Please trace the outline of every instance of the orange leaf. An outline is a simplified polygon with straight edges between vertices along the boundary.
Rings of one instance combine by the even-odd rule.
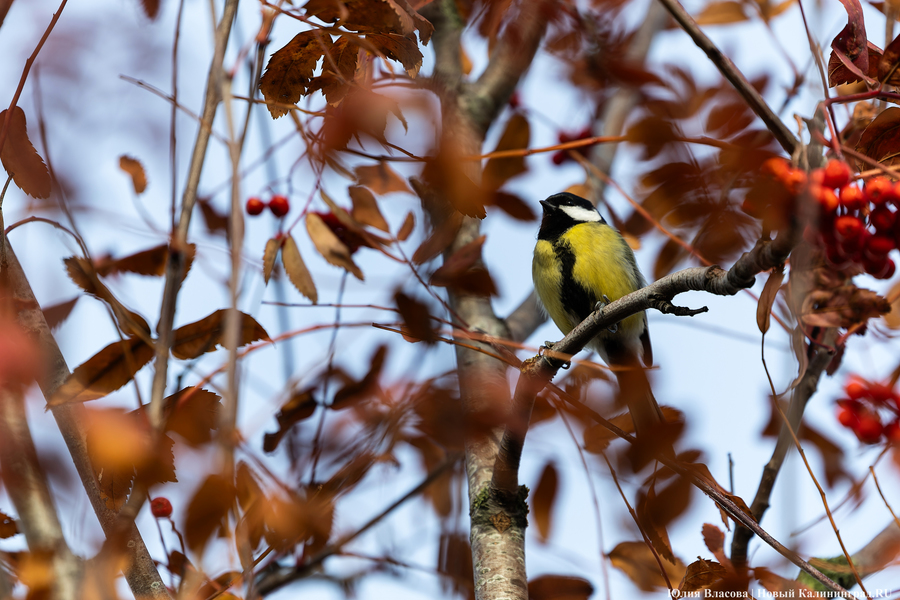
[[[0,512],[0,539],[5,539],[16,535],[18,532],[17,526],[15,520],[7,514]]]
[[[588,600],[593,593],[594,589],[590,582],[583,578],[557,575],[543,575],[532,579],[528,583],[528,600]]]
[[[184,537],[188,548],[195,551],[201,551],[211,536],[220,529],[227,526],[226,519],[229,511],[236,498],[236,491],[234,485],[219,474],[212,474],[204,481],[196,492],[188,505],[184,529]]]
[[[12,111],[6,139],[2,149],[0,147],[0,161],[6,171],[13,179],[17,186],[27,194],[35,198],[48,198],[51,190],[51,181],[48,169],[41,157],[36,151],[28,137],[25,113],[20,107],[15,106]],[[0,130],[9,111],[4,109],[0,114]]]
[[[621,542],[608,554],[611,564],[624,573],[643,591],[651,592],[667,585],[660,571],[659,563],[650,548],[643,542]],[[676,559],[675,565],[666,561],[661,561],[664,567],[670,582],[674,584],[680,581],[684,575],[685,567],[681,561]]]
[[[287,274],[290,280],[299,292],[311,300],[315,305],[317,302],[317,291],[312,277],[303,260],[296,243],[292,237],[288,236],[285,240],[282,252],[282,260]]]
[[[267,284],[271,276],[279,252],[282,246],[283,238],[276,237],[268,240],[264,249],[263,266],[264,281]]]
[[[354,219],[362,224],[369,225],[385,232],[389,232],[389,228],[379,208],[374,196],[371,191],[364,187],[358,186],[351,186],[348,190],[353,206],[351,214]]]
[[[898,162],[897,156],[900,151],[900,107],[888,107],[871,122],[863,132],[856,146],[857,151],[879,162],[883,162],[888,165],[892,165]]]
[[[349,249],[331,230],[316,213],[308,213],[306,221],[308,233],[316,248],[326,261],[333,265],[344,268],[362,281],[364,277],[362,272],[352,259]]]
[[[491,190],[499,189],[507,180],[527,171],[524,155],[504,158],[492,158],[488,160],[484,168],[482,179],[484,187]],[[525,116],[516,112],[508,121],[494,152],[510,150],[527,149],[530,141],[530,126]]]
[[[375,193],[381,195],[393,192],[399,192],[412,193],[411,189],[404,179],[390,167],[388,163],[381,161],[376,165],[372,166],[359,166],[354,169],[354,174],[359,184],[369,188]]]
[[[409,76],[414,78],[422,66],[423,56],[414,38],[407,37],[403,35],[389,33],[387,34],[368,34],[366,38],[377,50],[386,57],[401,63]]]
[[[896,299],[891,304],[891,311],[883,316],[883,317],[887,326],[892,329],[900,329],[900,282],[897,282],[886,295],[887,299],[892,297]]]
[[[715,561],[708,561],[703,559],[699,559],[687,566],[679,590],[683,592],[704,590],[719,582],[728,575],[727,569]]]
[[[201,388],[191,387],[185,388],[166,398],[165,403],[169,415],[166,422],[166,431],[176,432],[191,446],[200,446],[213,440],[211,431],[217,429],[217,418],[222,406],[220,397],[214,393]]]
[[[401,316],[404,321],[404,327],[409,335],[404,334],[404,339],[412,343],[423,341],[429,344],[434,343],[438,338],[427,306],[402,292],[398,292],[395,296],[395,301]]]
[[[171,350],[175,357],[181,359],[194,359],[205,353],[215,351],[218,345],[222,343],[222,337],[225,331],[228,309],[220,309],[205,318],[177,329],[173,332],[174,340]],[[268,334],[262,326],[251,316],[239,311],[241,318],[241,331],[238,345],[242,346],[258,340],[270,341]]]
[[[519,196],[506,192],[496,191],[488,197],[488,203],[499,208],[505,212],[511,217],[517,220],[527,222],[531,222],[536,220],[537,216],[533,209],[523,200]]]
[[[159,12],[160,6],[160,0],[140,0],[143,9],[147,17],[154,21],[157,16]]]
[[[264,451],[269,453],[275,450],[283,437],[293,425],[312,416],[317,408],[318,404],[312,394],[312,389],[305,389],[300,391],[294,391],[288,401],[282,405],[276,417],[279,427],[276,432],[265,434],[263,446]]]
[[[552,462],[548,462],[542,472],[531,498],[532,502],[532,513],[542,542],[546,543],[550,536],[552,521],[552,512],[558,489],[558,472]]]
[[[356,39],[348,35],[340,35],[323,59],[323,71],[321,75],[312,79],[309,85],[309,92],[320,90],[329,104],[336,105],[346,96],[355,77],[357,69],[360,50],[359,44]]]
[[[169,254],[169,248],[166,243],[146,250],[114,260],[97,260],[94,266],[97,274],[101,276],[113,275],[123,272],[129,272],[146,276],[161,276],[165,274],[165,269]],[[185,253],[185,277],[192,265],[196,250],[196,244],[188,244]]]
[[[696,22],[700,25],[715,25],[728,24],[746,21],[748,18],[744,12],[742,3],[731,0],[730,0],[709,3],[696,18]]]
[[[757,325],[762,334],[766,334],[770,326],[771,316],[771,311],[784,278],[784,271],[783,266],[772,270],[760,296],[757,309]]]
[[[322,55],[330,49],[332,41],[330,36],[315,29],[299,33],[286,45],[271,55],[265,73],[260,80],[259,89],[267,101],[283,104],[295,104],[300,98],[308,93],[308,84],[313,75],[317,63]],[[269,104],[268,108],[272,117],[276,119],[287,114],[288,108]]]
[[[119,167],[131,177],[135,193],[140,194],[146,190],[147,182],[145,171],[142,165],[137,159],[124,155],[119,157]]]
[[[74,370],[71,376],[58,388],[49,401],[50,406],[71,402],[83,402],[100,398],[120,388],[130,381],[136,373],[154,357],[154,349],[135,336],[123,341],[117,341],[107,346]]]
[[[360,381],[351,381],[336,392],[332,403],[330,407],[335,410],[339,410],[347,408],[359,401],[372,395],[379,389],[378,381],[387,356],[387,346],[381,344],[376,350],[370,362],[370,368],[366,375]]]
[[[401,241],[405,241],[409,236],[412,232],[415,225],[415,219],[413,213],[409,212],[406,217],[402,225],[397,234],[397,239]]]
[[[62,324],[69,316],[80,296],[76,297],[68,301],[57,304],[43,309],[44,318],[51,330]]]

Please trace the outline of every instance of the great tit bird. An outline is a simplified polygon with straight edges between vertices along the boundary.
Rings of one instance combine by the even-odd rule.
[[[609,303],[645,286],[646,282],[637,265],[633,252],[619,232],[608,224],[589,201],[570,193],[559,193],[541,201],[543,216],[533,257],[532,272],[536,291],[545,310],[562,332],[566,335],[602,303]],[[652,365],[652,355],[646,313],[642,312],[628,317],[616,325],[599,333],[589,344],[614,371],[619,383],[620,393],[629,409],[639,440],[655,429],[665,420],[650,388],[649,382],[640,362]]]

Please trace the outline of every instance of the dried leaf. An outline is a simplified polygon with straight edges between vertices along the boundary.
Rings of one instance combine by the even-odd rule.
[[[771,311],[784,278],[784,269],[783,266],[772,270],[767,280],[763,290],[760,296],[757,308],[757,325],[762,334],[766,334],[770,326],[771,318]]]
[[[354,404],[378,392],[379,388],[378,380],[380,376],[387,356],[388,348],[384,345],[380,345],[376,350],[370,362],[370,367],[368,372],[361,380],[349,382],[336,392],[330,408],[337,410],[348,408]]]
[[[900,107],[888,107],[871,122],[863,132],[856,146],[856,150],[874,160],[889,165],[897,164],[897,157],[900,152]]]
[[[528,600],[588,600],[593,593],[594,589],[590,582],[583,578],[558,575],[544,575],[531,579],[528,583]]]
[[[191,386],[185,388],[166,398],[165,403],[169,415],[166,422],[166,430],[179,434],[189,445],[196,447],[212,441],[212,431],[217,429],[218,417],[222,407],[221,398],[213,392]]]
[[[139,0],[146,16],[152,20],[155,20],[158,15],[160,7],[160,0]]]
[[[891,304],[891,311],[882,316],[887,326],[892,329],[900,329],[900,281],[891,288],[887,295],[888,299],[892,297],[896,299]]]
[[[854,73],[841,59],[841,55],[847,58],[856,69],[863,74],[867,74],[869,70],[869,63],[868,40],[866,34],[863,12],[859,0],[840,0],[848,14],[848,23],[831,42],[832,52],[828,67],[829,83],[831,87],[844,83],[851,83],[861,79],[858,73]]]
[[[307,230],[316,248],[326,261],[333,265],[344,268],[362,281],[364,277],[362,272],[352,259],[349,249],[331,230],[317,214],[309,213],[306,220]]]
[[[165,274],[166,265],[169,255],[169,247],[166,243],[128,256],[114,260],[108,259],[99,259],[94,266],[96,273],[101,276],[106,276],[126,272],[147,276],[161,276]],[[196,244],[188,244],[185,251],[185,277],[192,265],[196,250]]]
[[[358,186],[351,186],[348,190],[353,206],[351,214],[354,219],[360,223],[371,226],[385,232],[389,232],[389,227],[380,210],[376,200],[371,191],[364,187]]]
[[[288,236],[284,241],[284,245],[282,251],[282,259],[287,275],[291,282],[299,292],[316,304],[318,299],[316,288],[310,273],[303,260],[296,243],[292,237]]]
[[[584,446],[586,451],[597,454],[604,452],[612,440],[618,439],[617,436],[605,427],[599,424],[595,424],[587,428],[584,433]],[[626,412],[612,418],[608,419],[610,423],[618,427],[627,433],[634,433],[634,426],[630,414]]]
[[[412,232],[415,225],[415,219],[413,213],[409,212],[406,217],[397,234],[397,239],[400,241],[405,241],[409,236]]]
[[[357,70],[360,47],[356,39],[348,35],[341,35],[330,48],[323,60],[323,70],[321,75],[312,79],[309,85],[309,94],[317,89],[321,91],[329,104],[336,105],[346,96],[354,79]]]
[[[719,528],[711,524],[707,523],[702,526],[702,535],[706,546],[721,565],[730,565],[730,561],[724,552],[725,534]]]
[[[404,322],[404,327],[408,335],[404,332],[404,340],[413,343],[423,341],[430,345],[439,340],[439,336],[436,331],[427,306],[402,292],[398,292],[395,296],[396,305]]]
[[[885,84],[894,85],[900,84],[900,74],[896,71],[900,65],[900,36],[897,36],[885,49],[882,55],[877,62],[878,76],[878,80]]]
[[[449,257],[444,264],[433,273],[430,281],[432,285],[451,288],[461,292],[477,295],[491,296],[497,294],[496,286],[486,269],[480,265],[481,249],[487,237],[483,235],[460,248]]]
[[[813,590],[794,579],[788,579],[780,576],[763,567],[754,567],[753,574],[763,587],[770,592],[771,597],[790,598],[814,598],[818,596]]]
[[[215,351],[217,346],[223,342],[222,338],[225,332],[225,326],[229,309],[220,309],[203,319],[176,329],[173,333],[174,340],[171,350],[174,357],[185,360],[197,358],[205,353]],[[271,341],[265,329],[251,316],[239,311],[241,318],[241,330],[238,345],[242,346],[260,340]]]
[[[119,159],[119,167],[131,177],[134,190],[136,194],[141,194],[146,190],[147,184],[147,180],[145,171],[141,163],[137,159],[123,154]]]
[[[608,555],[613,566],[620,570],[643,591],[650,592],[666,586],[666,581],[660,572],[659,562],[645,542],[620,542]],[[685,565],[677,558],[675,564],[664,561],[661,561],[671,582],[680,581],[685,574]]]
[[[508,180],[527,171],[524,156],[515,156],[502,158],[492,158],[488,160],[484,168],[482,179],[483,186],[491,190],[497,190]],[[526,117],[519,113],[514,113],[509,119],[496,147],[493,152],[498,152],[512,150],[527,150],[530,140],[530,127]]]
[[[453,241],[462,223],[463,215],[457,212],[454,212],[446,218],[436,223],[434,229],[431,234],[415,251],[412,258],[413,262],[417,264],[421,264],[433,258],[446,249]]]
[[[531,222],[537,220],[537,215],[533,209],[523,200],[519,196],[506,192],[497,191],[492,194],[488,198],[490,205],[495,206],[502,210],[514,219],[525,222]]]
[[[135,336],[126,340],[114,342],[103,349],[74,370],[73,374],[59,387],[48,403],[53,406],[71,402],[83,402],[100,398],[120,388],[130,381],[136,373],[154,357],[154,349]]]
[[[51,330],[55,329],[65,321],[71,313],[80,296],[76,296],[75,298],[43,309],[44,318]]]
[[[48,168],[33,146],[28,136],[25,113],[18,105],[12,108],[6,139],[3,146],[0,150],[0,161],[7,173],[12,176],[13,180],[19,188],[32,197],[40,199],[49,197],[51,189],[51,181]],[[8,110],[3,110],[0,114],[0,130],[8,114]]]
[[[312,393],[312,388],[298,391],[294,391],[288,401],[283,405],[276,416],[279,428],[275,433],[265,433],[263,448],[265,452],[269,453],[275,450],[283,437],[293,425],[312,416],[318,404]]]
[[[324,53],[328,51],[333,43],[331,37],[317,29],[302,32],[296,36],[286,45],[271,56],[259,84],[260,91],[268,102],[274,102],[283,105],[295,104],[300,98],[308,93],[308,87],[317,63]],[[276,119],[287,114],[289,108],[269,103],[267,106],[272,117]]]
[[[422,65],[423,57],[414,38],[392,33],[386,34],[368,34],[365,39],[381,54],[388,58],[401,63],[409,76],[415,78]]]
[[[736,23],[746,21],[748,18],[744,12],[742,3],[730,0],[710,2],[695,19],[698,25],[716,25]]]
[[[17,525],[14,519],[10,516],[0,511],[0,539],[6,539],[12,537],[18,533]]]
[[[685,592],[704,590],[723,580],[728,574],[728,570],[720,564],[714,561],[708,561],[703,559],[699,559],[687,566],[683,579],[679,588],[680,591]]]
[[[228,223],[229,219],[228,215],[219,213],[211,204],[208,199],[199,199],[198,202],[206,227],[211,234],[215,234],[228,235],[229,227]]]
[[[412,190],[406,181],[384,161],[380,161],[376,165],[368,166],[359,166],[354,169],[354,174],[359,185],[365,186],[378,195],[388,194],[393,192],[412,193]]]
[[[236,491],[234,485],[219,474],[214,474],[207,477],[195,494],[188,505],[184,528],[184,537],[188,548],[196,552],[202,553],[203,548],[211,536],[221,528],[227,527],[227,515],[236,499]]]
[[[267,285],[273,271],[278,254],[281,249],[284,238],[277,236],[268,240],[264,249],[263,266],[264,281]]]
[[[531,513],[538,530],[540,542],[546,543],[550,537],[552,521],[552,512],[558,490],[558,472],[553,462],[548,462],[544,467],[537,484],[531,497],[532,508]]]

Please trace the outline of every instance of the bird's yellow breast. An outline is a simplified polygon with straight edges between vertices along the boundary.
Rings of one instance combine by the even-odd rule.
[[[612,302],[640,288],[641,284],[632,252],[619,233],[606,224],[591,222],[573,226],[553,241],[539,240],[535,247],[533,263],[533,276],[536,290],[548,314],[565,335],[586,315],[579,314],[594,307],[566,307],[563,290],[565,277],[569,276],[588,293],[592,304],[606,297]],[[639,336],[644,328],[644,313],[639,313],[629,317],[618,325],[618,334],[624,337]]]

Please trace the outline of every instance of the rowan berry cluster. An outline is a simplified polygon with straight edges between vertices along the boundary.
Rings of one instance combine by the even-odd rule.
[[[283,217],[290,211],[290,203],[288,197],[281,195],[273,195],[269,202],[264,202],[258,197],[250,197],[247,201],[246,206],[246,210],[249,215],[254,216],[260,215],[267,206],[276,217]]]
[[[837,415],[838,421],[853,432],[861,442],[871,444],[878,443],[884,439],[891,443],[900,443],[900,395],[890,385],[868,381],[857,376],[850,376],[844,388],[846,397],[837,401],[838,408]]]

